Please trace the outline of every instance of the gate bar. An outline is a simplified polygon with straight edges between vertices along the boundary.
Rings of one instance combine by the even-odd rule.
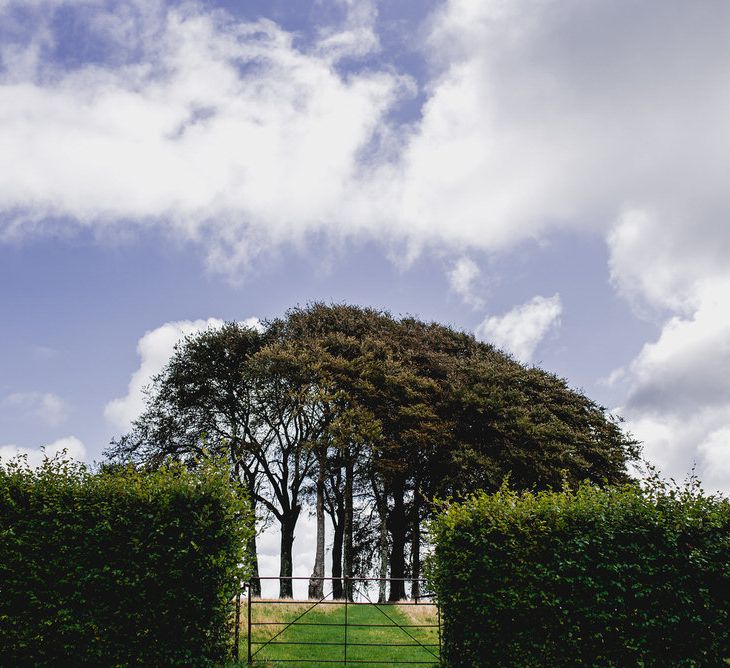
[[[251,639],[252,615],[252,599],[253,597],[252,592],[253,590],[252,583],[248,583],[247,591],[248,595],[247,608],[248,628],[247,645],[247,662],[249,666],[252,664],[252,655],[251,650],[252,646]]]

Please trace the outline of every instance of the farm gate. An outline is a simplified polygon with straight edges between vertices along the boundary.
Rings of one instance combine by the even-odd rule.
[[[372,666],[403,665],[438,666],[441,641],[440,611],[432,595],[423,591],[423,580],[397,579],[410,587],[412,597],[397,601],[378,601],[378,590],[383,578],[347,578],[320,578],[324,583],[324,595],[317,600],[304,599],[254,598],[251,594],[251,583],[246,583],[246,653],[249,666],[273,666],[368,665]],[[292,590],[297,581],[311,581],[309,577],[272,577],[259,577],[263,589],[284,579],[292,580]],[[334,598],[335,583],[341,584],[342,598]],[[396,579],[388,578],[385,583],[393,583]]]

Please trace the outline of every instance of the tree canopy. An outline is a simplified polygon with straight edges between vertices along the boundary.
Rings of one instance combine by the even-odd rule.
[[[229,457],[232,481],[246,489],[260,513],[273,517],[281,527],[281,576],[291,576],[294,533],[302,508],[310,503],[316,509],[318,528],[316,558],[309,595],[322,595],[326,513],[333,525],[332,572],[334,578],[372,572],[391,579],[389,597],[396,601],[407,594],[401,577],[419,578],[423,523],[430,514],[433,497],[462,497],[478,489],[496,490],[507,476],[515,490],[542,489],[589,480],[597,484],[627,482],[626,463],[638,457],[638,445],[603,408],[554,375],[536,367],[522,365],[494,347],[444,325],[355,306],[316,304],[288,311],[285,316],[265,323],[261,331],[236,323],[189,336],[176,346],[172,359],[148,388],[146,410],[135,422],[131,432],[112,443],[111,457],[156,463],[170,458],[186,460],[207,450]],[[346,585],[334,580],[334,596],[352,596]],[[282,581],[280,595],[291,596],[291,582]],[[248,548],[255,555],[255,537]]]

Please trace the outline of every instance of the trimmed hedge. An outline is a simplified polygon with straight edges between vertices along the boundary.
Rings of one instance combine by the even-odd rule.
[[[445,506],[430,526],[436,549],[428,566],[429,577],[440,602],[444,634],[443,657],[446,666],[723,666],[730,653],[730,504],[727,499],[704,496],[696,486],[672,490],[656,483],[643,490],[636,486],[602,489],[585,485],[574,491],[515,494],[504,487],[497,494],[480,493],[463,502]]]
[[[0,466],[0,666],[82,665],[209,666],[223,661],[231,646],[231,603],[242,569],[244,544],[252,525],[248,505],[235,495],[225,474],[211,467],[193,474],[178,466],[151,472],[123,469],[93,474],[83,465],[49,459],[36,471],[16,461]]]

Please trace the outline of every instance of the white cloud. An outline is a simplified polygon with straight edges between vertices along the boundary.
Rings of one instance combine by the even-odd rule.
[[[476,308],[483,305],[483,300],[475,293],[475,284],[480,276],[481,272],[477,264],[471,259],[467,257],[462,257],[456,262],[447,275],[451,289],[466,303]]]
[[[618,217],[608,236],[610,255],[609,263],[612,279],[618,290],[634,302],[640,311],[650,308],[659,313],[668,311],[688,316],[695,312],[708,298],[717,300],[728,294],[726,286],[730,280],[730,270],[726,261],[730,246],[730,226],[724,223],[730,216],[730,210],[712,215],[708,212],[668,211],[657,208],[629,208]]]
[[[689,310],[689,315],[674,315],[667,320],[658,339],[645,345],[633,361],[615,374],[626,388],[627,400],[619,412],[627,418],[629,428],[645,443],[645,455],[667,474],[679,479],[685,478],[695,463],[698,474],[708,487],[730,492],[730,473],[725,462],[730,460],[730,369],[730,281],[714,276],[694,285],[687,281],[680,283],[686,294],[682,304],[695,304],[692,308],[683,305],[682,311]],[[658,280],[643,292],[644,299],[653,294],[661,284]],[[659,306],[672,298],[669,290],[665,298],[653,297],[650,302]],[[682,255],[677,253],[674,264],[681,275]],[[671,256],[661,266],[668,275],[672,263]]]
[[[7,71],[0,82],[0,143],[4,146],[0,158],[0,239],[20,238],[76,224],[109,235],[118,227],[160,225],[181,239],[203,243],[213,269],[234,273],[263,249],[286,243],[301,243],[307,232],[323,228],[334,235],[357,233],[364,219],[342,203],[364,199],[357,184],[368,179],[369,165],[362,155],[384,128],[384,116],[400,98],[411,90],[408,78],[384,71],[367,71],[342,77],[333,66],[334,51],[362,50],[362,36],[351,37],[358,21],[372,22],[352,6],[339,47],[332,45],[340,33],[329,34],[321,50],[303,51],[294,46],[294,37],[267,20],[239,24],[223,14],[188,5],[148,19],[155,38],[141,45],[144,61],[104,67],[94,65],[61,72],[52,62],[42,61],[33,76],[17,81]]]
[[[345,18],[344,25],[322,30],[317,48],[318,53],[334,62],[344,57],[353,57],[364,56],[378,50],[380,46],[379,40],[375,30],[375,24],[378,13],[376,4],[371,0],[334,0],[335,4],[341,6],[345,11]]]
[[[710,491],[718,490],[730,495],[730,423],[708,434],[698,447],[699,463],[704,473],[703,480],[705,487]]]
[[[694,415],[682,416],[670,411],[662,413],[636,413],[628,406],[619,410],[629,415],[626,426],[634,436],[644,443],[642,457],[656,466],[662,475],[673,478],[678,482],[685,481],[694,469],[705,489],[710,492],[718,491],[730,495],[730,471],[727,466],[730,461],[730,424],[727,418],[727,406],[720,409],[701,409]]]
[[[491,343],[497,347],[510,352],[521,361],[526,362],[530,361],[535,350],[538,345],[548,332],[559,324],[562,307],[560,296],[556,294],[549,298],[537,296],[524,304],[516,307],[502,316],[489,316],[477,327],[475,333],[478,338]]]
[[[73,436],[69,436],[57,440],[46,446],[42,449],[25,448],[14,445],[8,445],[0,446],[0,459],[4,460],[8,460],[18,455],[23,455],[27,456],[28,465],[32,468],[38,467],[42,462],[44,457],[52,458],[56,455],[66,451],[66,456],[72,459],[80,461],[84,461],[86,454],[86,449],[83,443],[77,438]]]
[[[235,274],[263,250],[315,237],[366,237],[408,246],[410,256],[426,247],[438,250],[499,249],[559,227],[589,227],[603,234],[626,208],[672,212],[688,225],[715,232],[729,207],[723,175],[730,172],[729,90],[721,82],[727,69],[730,7],[706,13],[699,4],[654,0],[637,7],[631,0],[451,0],[440,5],[431,19],[423,52],[430,66],[421,118],[404,125],[390,119],[399,102],[415,92],[413,81],[395,71],[378,45],[375,3],[336,0],[345,9],[342,24],[323,29],[319,42],[305,47],[271,21],[244,23],[201,5],[125,4],[97,1],[85,7],[85,28],[107,38],[113,47],[108,63],[62,71],[38,49],[31,68],[8,63],[0,86],[0,208],[5,214],[0,236],[11,239],[75,224],[109,235],[122,226],[161,226],[179,238],[203,244],[211,267]],[[337,59],[377,53],[382,60],[338,71]],[[37,33],[52,30],[53,3],[44,3]]]
[[[730,311],[727,307],[729,291],[724,296],[713,299],[707,295],[692,316],[685,318],[674,316],[666,322],[657,341],[646,344],[630,366],[632,385],[629,397],[629,404],[637,409],[657,411],[671,411],[684,414],[695,413],[698,408],[730,404],[730,384],[727,379],[730,366]],[[724,290],[730,289],[729,283]]]
[[[717,205],[712,200],[700,203],[695,213],[681,207],[671,212],[656,208],[627,209],[617,220],[609,237],[610,267],[613,282],[635,305],[640,314],[658,319],[663,325],[658,339],[646,344],[632,361],[612,374],[617,385],[626,391],[626,401],[619,411],[627,420],[627,427],[644,443],[645,455],[667,475],[679,480],[685,479],[693,466],[706,488],[730,493],[730,473],[725,462],[730,460],[730,322],[730,271],[726,259],[730,244],[726,212],[702,210]]]
[[[52,393],[27,392],[9,394],[0,404],[5,407],[21,413],[24,417],[38,419],[51,426],[58,426],[66,420],[69,413],[69,409],[65,401],[57,395]]]
[[[146,332],[137,344],[137,351],[140,358],[140,367],[132,374],[126,396],[112,400],[105,406],[104,413],[106,419],[119,429],[126,430],[131,426],[132,421],[142,413],[144,408],[144,389],[151,381],[154,375],[159,374],[172,355],[175,344],[186,336],[208,329],[221,327],[225,322],[215,318],[208,318],[207,320],[183,321],[168,322],[153,330]],[[261,326],[258,318],[252,317],[241,322],[247,326],[257,328]]]

